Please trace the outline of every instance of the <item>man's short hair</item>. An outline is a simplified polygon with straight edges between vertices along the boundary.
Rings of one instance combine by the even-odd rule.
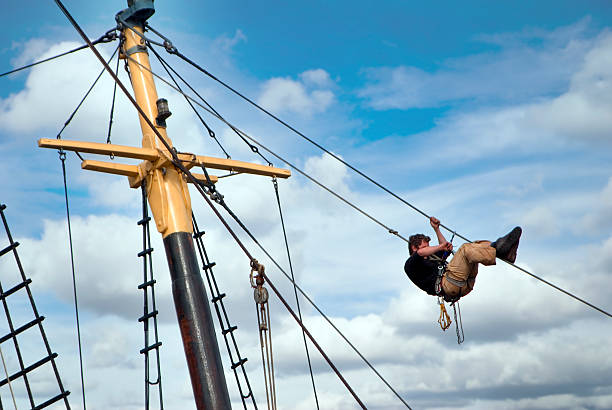
[[[409,254],[412,255],[414,251],[413,251],[412,247],[418,248],[422,241],[424,240],[428,243],[431,239],[430,237],[423,234],[414,234],[416,235],[411,235],[409,238]]]

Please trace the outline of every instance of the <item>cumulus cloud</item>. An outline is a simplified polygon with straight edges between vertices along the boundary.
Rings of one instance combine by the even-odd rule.
[[[602,34],[593,48],[585,55],[582,67],[572,77],[568,91],[550,101],[534,106],[528,114],[527,120],[540,128],[559,135],[563,135],[587,142],[610,141],[612,134],[612,120],[608,114],[612,108],[612,75],[608,69],[612,63],[612,34],[607,32]]]
[[[417,67],[407,66],[368,68],[364,70],[368,83],[359,92],[359,96],[365,100],[367,105],[378,110],[436,107],[464,101],[476,101],[480,103],[523,102],[535,97],[564,89],[570,76],[574,71],[589,48],[591,41],[585,37],[586,28],[584,22],[578,22],[573,28],[556,30],[551,33],[534,31],[495,37],[495,42],[502,47],[500,51],[490,52],[444,61],[439,69],[432,71],[427,71]],[[532,46],[533,40],[543,43],[540,47]],[[485,40],[492,41],[492,37]]]
[[[309,70],[300,74],[300,82],[289,78],[272,78],[264,83],[260,97],[257,102],[267,109],[273,112],[293,112],[308,116],[325,111],[334,101],[334,93],[329,89],[333,84],[328,73],[321,69]]]

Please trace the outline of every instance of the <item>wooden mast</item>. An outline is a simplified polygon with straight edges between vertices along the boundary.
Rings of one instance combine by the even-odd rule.
[[[81,168],[127,176],[131,187],[138,188],[145,179],[148,199],[158,230],[162,235],[172,281],[172,291],[197,409],[231,409],[230,401],[211,314],[192,239],[191,202],[185,178],[171,161],[172,157],[143,117],[139,115],[142,134],[142,148],[138,148],[107,144],[51,139],[39,139],[39,146],[95,154],[112,154],[118,157],[142,159],[139,165],[120,164],[89,160],[83,161]],[[172,143],[166,132],[165,115],[158,110],[158,97],[153,76],[150,71],[150,65],[145,41],[142,35],[145,22],[154,13],[153,0],[128,0],[128,7],[117,15],[125,39],[121,52],[123,58],[128,57],[130,76],[136,101],[170,147]],[[179,153],[179,158],[187,169],[200,164],[210,168],[286,178],[291,175],[288,170],[244,162]],[[216,182],[217,178],[211,175],[212,182]]]

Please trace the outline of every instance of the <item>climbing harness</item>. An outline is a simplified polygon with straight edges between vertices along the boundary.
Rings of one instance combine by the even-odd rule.
[[[431,255],[430,258],[438,263],[438,271],[435,286],[435,292],[437,296],[437,302],[440,308],[440,313],[438,322],[442,330],[445,331],[449,328],[452,322],[445,306],[445,302],[449,302],[453,308],[454,314],[454,319],[456,327],[457,340],[458,344],[464,343],[464,335],[461,314],[459,305],[459,301],[462,296],[461,289],[468,284],[466,280],[461,281],[453,278],[445,274],[447,263],[446,259],[453,251],[447,253],[445,252],[442,257]],[[452,297],[443,293],[442,283],[443,279],[452,284],[460,288],[459,295]],[[455,236],[454,231],[450,241],[451,244]]]
[[[271,330],[270,311],[268,301],[269,297],[267,289],[263,286],[265,282],[264,273],[264,266],[258,263],[256,259],[252,259],[250,277],[251,286],[254,290],[254,298],[256,306],[257,315],[262,356],[262,366],[263,368],[267,402],[269,410],[276,410],[275,378],[274,377],[274,365],[272,349],[272,339]]]

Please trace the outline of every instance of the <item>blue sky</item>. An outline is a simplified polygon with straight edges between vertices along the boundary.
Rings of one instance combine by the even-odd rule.
[[[612,8],[607,1],[559,2],[320,2],[180,2],[158,1],[150,25],[171,38],[181,52],[421,209],[470,239],[493,239],[518,224],[524,228],[517,264],[610,311],[612,229],[612,35],[610,27]],[[294,172],[292,179],[279,182],[297,281],[414,408],[443,409],[569,408],[600,409],[612,407],[609,318],[503,264],[481,269],[474,292],[461,303],[467,342],[458,346],[452,330],[444,333],[437,327],[438,305],[409,282],[402,269],[407,253],[405,244]],[[38,137],[54,137],[102,67],[88,50],[0,79],[0,171],[3,175],[0,202],[8,204],[8,217],[36,297],[47,319],[45,324],[75,408],[80,408],[78,367],[60,163],[54,151],[35,148]],[[141,314],[138,218],[141,195],[121,178],[82,171],[77,158],[69,154],[67,164],[80,299],[83,318],[88,408],[142,409],[142,330],[136,320]],[[225,118],[402,234],[431,231],[425,219],[178,60],[167,58]],[[248,264],[217,220],[192,191],[193,202],[223,289],[228,289],[228,310],[239,328],[240,349],[250,358],[248,371],[260,405],[265,406],[255,320],[248,281]],[[53,1],[31,8],[9,1],[0,20],[0,73],[83,44]],[[272,185],[266,178],[241,176],[224,179],[218,187],[231,207],[284,266],[286,260]],[[164,396],[168,408],[194,408],[160,240],[154,242],[163,347]],[[300,333],[280,305],[272,300],[279,399],[282,408],[314,409]],[[375,410],[403,407],[309,307],[303,305],[305,321],[367,405]],[[169,135],[179,150],[214,156],[223,156],[179,94],[158,82],[158,93],[170,101]],[[105,142],[113,82],[105,75],[62,137]],[[114,14],[126,6],[123,2],[70,2],[64,3],[92,39],[114,26]],[[321,359],[313,352],[321,409],[357,408]],[[135,112],[124,96],[118,96],[112,139],[116,144],[137,145],[141,137]],[[203,114],[234,159],[260,161],[230,130]],[[289,298],[293,289],[250,242],[248,246]],[[238,401],[231,373],[226,374],[231,396]],[[2,257],[0,273],[15,268]],[[114,44],[99,47],[108,59]],[[0,389],[2,402],[8,402],[8,392]]]

